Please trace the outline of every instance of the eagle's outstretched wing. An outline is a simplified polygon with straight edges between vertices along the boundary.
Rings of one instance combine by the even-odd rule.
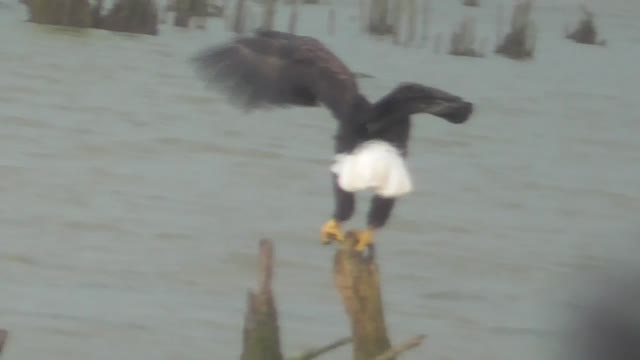
[[[192,59],[200,77],[227,97],[232,104],[241,109],[250,110],[275,106],[326,106],[340,121],[347,117],[351,105],[358,95],[358,87],[354,76],[350,69],[332,52],[319,41],[313,38],[275,31],[259,30],[250,36],[240,37],[219,46],[204,50]]]

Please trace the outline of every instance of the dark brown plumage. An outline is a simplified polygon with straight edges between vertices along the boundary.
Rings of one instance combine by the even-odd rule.
[[[313,38],[275,31],[260,30],[249,36],[238,37],[222,45],[205,50],[193,58],[198,75],[213,87],[219,90],[236,107],[248,111],[273,107],[303,106],[308,107],[326,106],[338,122],[338,130],[335,139],[335,153],[340,154],[350,154],[356,147],[372,140],[379,141],[392,145],[403,157],[407,156],[411,114],[428,113],[454,124],[465,123],[473,112],[473,105],[459,97],[442,90],[414,83],[402,83],[372,105],[360,92],[353,72],[338,57],[319,41]],[[334,175],[335,208],[333,218],[322,231],[325,242],[330,236],[341,237],[339,224],[349,219],[354,211],[354,194],[338,185],[338,175]],[[365,232],[363,244],[371,242],[373,230],[384,227],[394,206],[395,198],[376,194],[372,200],[368,217],[369,232]],[[390,160],[396,165],[403,160]],[[387,170],[395,174],[401,170]]]
[[[320,42],[313,38],[274,31],[260,30],[250,37],[239,37],[228,43],[203,51],[193,59],[200,76],[213,86],[221,90],[234,105],[246,110],[252,110],[277,106],[325,106],[338,118],[345,117],[349,105],[359,94],[356,79],[347,66]]]

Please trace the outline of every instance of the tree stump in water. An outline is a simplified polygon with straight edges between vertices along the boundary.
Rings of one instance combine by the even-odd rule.
[[[0,329],[0,355],[1,355],[8,336],[8,331],[3,329]]]
[[[356,239],[353,232],[348,232],[346,241],[336,252],[334,258],[334,275],[335,285],[342,298],[346,312],[351,320],[352,336],[343,338],[321,348],[309,350],[289,360],[310,360],[353,341],[353,360],[393,360],[400,353],[420,345],[425,337],[419,336],[396,348],[392,347],[386,330],[378,270],[373,251],[366,257],[355,250]],[[243,333],[243,347],[241,360],[281,360],[285,358],[282,354],[277,310],[272,290],[273,270],[273,246],[271,240],[263,239],[260,243],[260,275],[257,291],[249,291]]]
[[[269,30],[274,30],[274,24],[276,13],[276,0],[264,0],[264,4],[262,24],[262,29]]]
[[[196,27],[202,29],[206,28],[207,15],[209,17],[208,4],[207,0],[176,0],[175,9],[174,26],[189,28],[192,17],[196,18],[197,22]]]
[[[389,11],[389,5],[388,0],[372,0],[369,6],[369,10],[367,26],[367,31],[374,35],[384,36],[393,34],[395,30],[391,21]]]
[[[106,16],[101,19],[101,28],[112,31],[144,34],[149,35],[157,35],[158,31],[158,20],[159,16],[157,7],[154,0],[117,0]]]
[[[595,22],[595,14],[587,8],[583,3],[580,8],[582,12],[582,17],[574,30],[566,33],[565,37],[574,41],[577,43],[593,45],[605,45],[606,41],[602,40],[598,40],[598,34]]]
[[[88,0],[25,0],[24,3],[27,7],[29,11],[29,21],[39,24],[67,26],[85,28],[92,26],[91,13],[91,8]]]
[[[241,360],[254,360],[263,359],[282,360],[283,358],[280,347],[279,329],[277,312],[271,286],[273,274],[273,247],[271,241],[267,240],[261,240],[259,260],[261,273],[257,292],[249,291],[243,335],[243,350]]]
[[[495,53],[505,56],[512,59],[525,59],[532,58],[534,54],[537,33],[537,29],[535,24],[531,18],[532,4],[532,0],[524,0],[514,6],[511,22],[511,30],[504,38],[495,49]]]
[[[365,256],[354,249],[358,239],[353,232],[346,233],[346,240],[340,249],[336,251],[334,258],[334,283],[341,297],[347,313],[350,318],[353,337],[353,360],[370,360],[390,349],[391,345],[386,329],[380,284],[378,265],[375,261],[375,248],[371,247],[369,254]]]

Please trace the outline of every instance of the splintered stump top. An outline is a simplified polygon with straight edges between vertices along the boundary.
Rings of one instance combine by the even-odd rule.
[[[369,249],[370,253],[366,255],[354,250],[357,238],[354,232],[348,232],[344,243],[341,248],[337,250],[334,259],[334,282],[344,304],[347,313],[350,318],[353,338],[353,360],[371,360],[391,349],[391,344],[387,332],[384,317],[378,266],[375,260],[375,248]]]

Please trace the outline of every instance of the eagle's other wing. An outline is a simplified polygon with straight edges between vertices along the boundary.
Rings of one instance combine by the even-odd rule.
[[[250,36],[239,37],[219,46],[204,50],[193,58],[198,75],[209,84],[223,93],[234,106],[247,110],[251,110],[276,106],[325,106],[341,121],[348,113],[351,104],[358,95],[358,87],[354,75],[346,65],[333,53],[319,41],[313,38],[275,31],[259,30]]]

